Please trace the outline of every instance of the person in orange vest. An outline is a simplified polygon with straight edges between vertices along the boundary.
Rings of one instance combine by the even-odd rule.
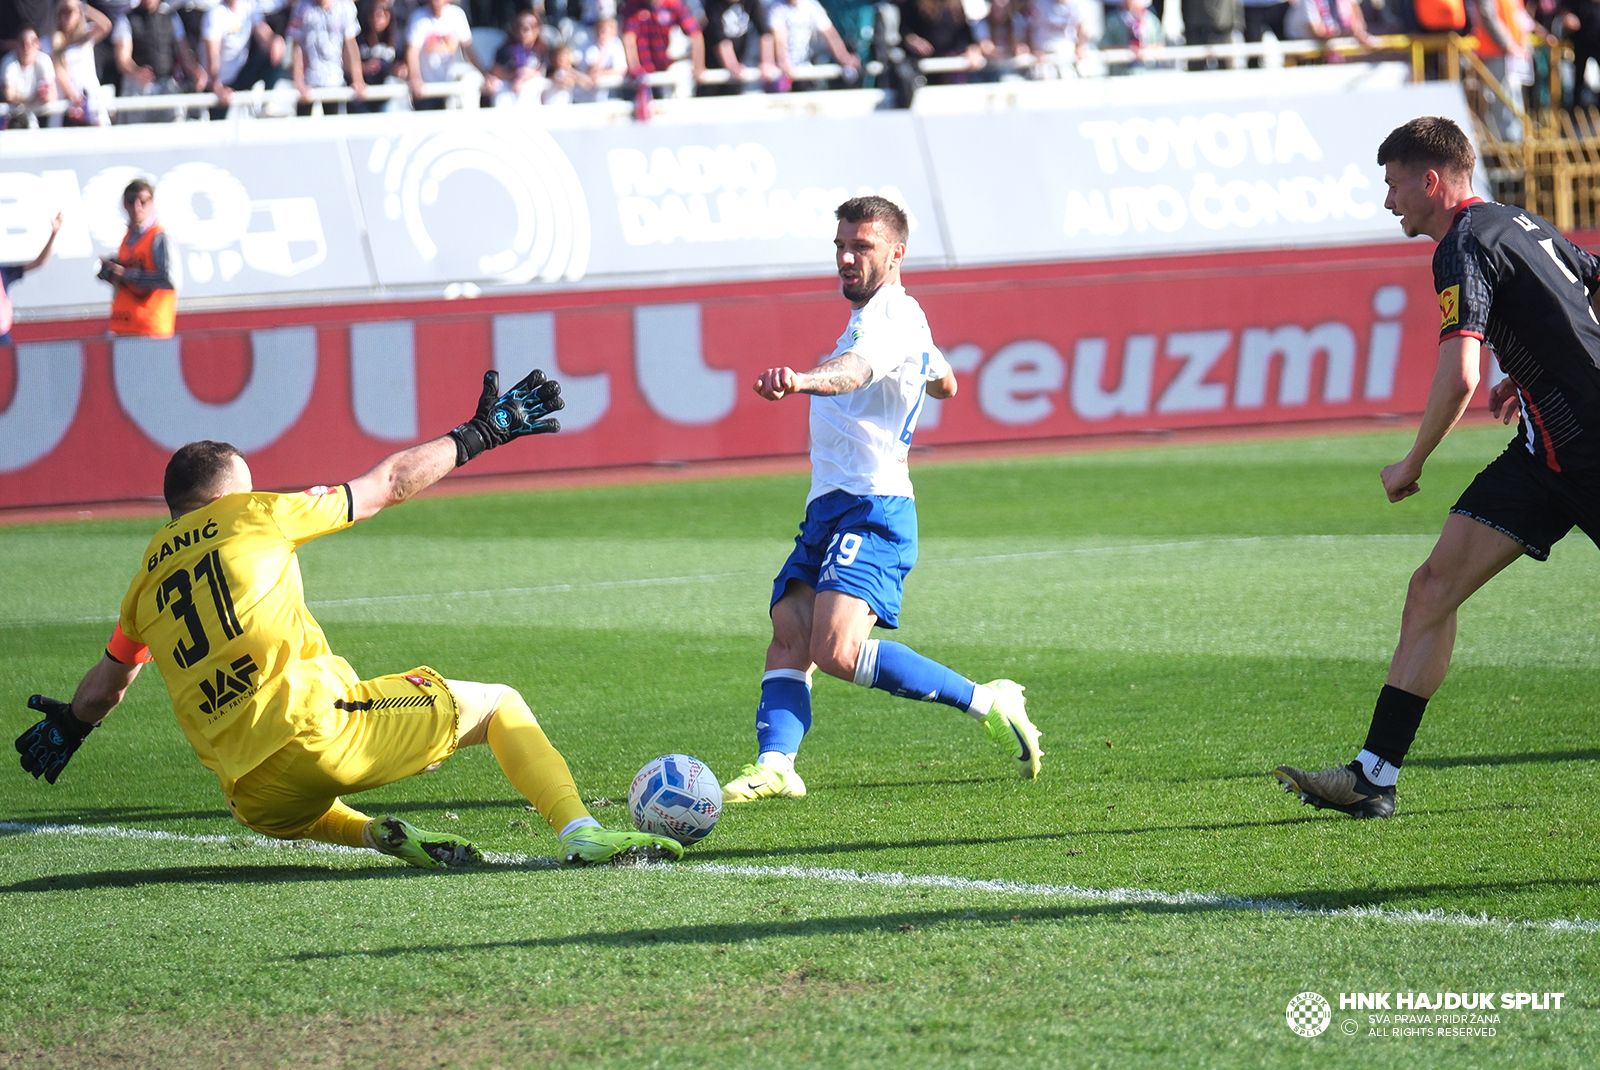
[[[123,204],[129,220],[129,227],[115,258],[102,258],[98,277],[114,286],[111,313],[111,332],[116,335],[166,338],[174,335],[176,295],[168,270],[169,244],[162,227],[156,222],[152,186],[147,180],[134,179],[123,193]]]

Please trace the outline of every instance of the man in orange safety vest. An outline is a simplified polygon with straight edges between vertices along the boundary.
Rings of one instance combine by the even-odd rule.
[[[176,294],[169,272],[169,245],[166,234],[155,218],[153,187],[145,179],[134,179],[123,193],[123,204],[129,220],[129,227],[115,258],[102,258],[98,277],[114,286],[111,313],[111,332],[116,335],[167,338],[174,334]]]

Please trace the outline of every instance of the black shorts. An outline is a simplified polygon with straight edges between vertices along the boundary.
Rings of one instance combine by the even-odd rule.
[[[1547,560],[1551,547],[1576,525],[1600,545],[1600,471],[1588,470],[1554,472],[1535,459],[1520,441],[1514,441],[1502,454],[1478,474],[1450,511],[1487,524],[1521,544],[1528,556],[1541,561]]]

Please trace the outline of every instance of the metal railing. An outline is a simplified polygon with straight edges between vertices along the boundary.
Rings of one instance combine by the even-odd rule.
[[[215,92],[103,97],[99,103],[112,118],[156,112],[165,114],[164,121],[209,120],[211,109],[223,106]],[[282,82],[269,90],[259,83],[252,89],[234,91],[227,107],[245,110],[257,116],[293,115],[302,98],[292,85]],[[478,106],[482,80],[480,75],[451,81],[425,84],[421,96],[429,98],[445,98],[448,107],[473,108]],[[72,106],[67,100],[57,100],[44,105],[12,105],[12,126],[43,126],[53,116],[66,113]],[[330,105],[347,104],[358,99],[350,87],[309,89],[307,95],[316,115]],[[384,102],[412,96],[409,87],[402,82],[366,86],[364,99],[369,102]]]
[[[1151,46],[1136,52],[1130,49],[1090,49],[1082,58],[1071,52],[970,61],[965,56],[920,59],[915,66],[926,77],[970,76],[980,80],[1009,79],[1101,78],[1130,65],[1177,68],[1200,62],[1222,67],[1242,67],[1251,60],[1265,66],[1289,66],[1343,59],[1373,61],[1398,59],[1410,63],[1415,82],[1427,78],[1430,55],[1438,77],[1465,82],[1470,101],[1496,96],[1519,118],[1526,117],[1522,104],[1493,77],[1476,54],[1477,40],[1453,33],[1303,41]],[[696,76],[689,61],[683,59],[664,71],[642,74],[636,80],[613,74],[595,79],[596,89],[607,93],[642,85],[661,90],[675,100],[693,96],[697,85],[727,85],[736,80],[730,71],[709,68]],[[106,97],[100,102],[113,117],[165,112],[165,118],[207,120],[220,103],[215,94],[207,93]],[[229,107],[256,116],[294,115],[303,98],[292,86],[283,81],[270,90],[260,87],[234,92]],[[421,97],[445,99],[448,108],[477,108],[483,91],[483,75],[461,63],[457,80],[425,84]],[[69,110],[69,102],[57,101],[49,104],[12,106],[13,125],[37,125]],[[793,68],[793,83],[849,83],[846,68],[830,63]],[[309,90],[313,116],[358,99],[348,87]],[[410,88],[402,82],[367,86],[364,99],[372,104],[411,98]],[[855,74],[880,80],[886,72],[883,63],[867,62]],[[1560,100],[1561,84],[1558,64],[1550,63],[1551,98]],[[746,66],[739,80],[750,86],[762,82],[759,70]]]
[[[1113,68],[1139,63],[1159,67],[1202,61],[1237,67],[1252,59],[1271,65],[1291,65],[1337,58],[1385,59],[1404,58],[1411,60],[1416,80],[1421,80],[1428,52],[1448,52],[1452,58],[1441,66],[1455,71],[1454,53],[1462,39],[1450,34],[1421,37],[1393,36],[1361,41],[1351,38],[1316,41],[1261,42],[1194,46],[1153,46],[1136,53],[1129,49],[1091,50],[1081,58],[1069,53],[988,59],[972,65],[964,56],[922,59],[915,65],[924,76],[975,75],[985,78],[1050,79],[1060,77],[1094,78],[1107,76]],[[668,96],[679,99],[693,96],[696,85],[727,85],[735,80],[730,71],[709,68],[696,77],[690,63],[683,59],[664,71],[643,74],[635,80],[612,74],[595,79],[596,89],[609,92],[640,84],[665,90]],[[220,103],[215,94],[207,93],[105,97],[101,103],[112,117],[164,112],[170,118],[205,120]],[[229,106],[257,116],[293,115],[302,98],[292,86],[282,81],[270,91],[261,87],[234,92]],[[482,76],[469,69],[462,78],[424,85],[423,98],[444,98],[450,108],[477,108],[482,90]],[[829,63],[794,67],[791,78],[795,84],[849,82],[845,67]],[[43,105],[17,105],[12,108],[12,125],[38,125],[71,108],[65,100]],[[312,89],[308,94],[314,116],[357,99],[350,88]],[[364,100],[384,103],[412,95],[404,83],[368,85]],[[876,78],[886,73],[883,64],[870,61],[859,68],[859,75]],[[748,67],[742,71],[742,82],[752,86],[763,81],[758,70]]]

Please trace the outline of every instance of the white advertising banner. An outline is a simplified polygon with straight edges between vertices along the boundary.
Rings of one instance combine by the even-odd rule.
[[[1150,254],[1370,243],[1402,239],[1396,221],[1383,207],[1386,191],[1375,152],[1390,130],[1419,115],[1447,115],[1471,135],[1472,125],[1459,84],[1433,83],[1377,90],[1263,97],[1258,96],[969,115],[929,115],[922,118],[954,259],[964,265],[1044,260],[1098,259]]]
[[[388,123],[388,130],[352,133],[347,142],[379,283],[390,288],[470,282],[480,286],[648,278],[660,281],[698,281],[816,274],[828,270],[836,205],[865,192],[886,195],[909,209],[916,232],[914,263],[943,267],[948,258],[933,222],[935,213],[912,117],[902,111],[843,120],[813,119],[704,125],[646,125],[546,131],[493,113],[466,126],[445,123],[419,133],[412,122]]]
[[[1437,84],[1255,98],[1240,92],[1197,94],[1193,102],[1024,109],[983,115],[895,112],[836,118],[542,128],[522,109],[8,132],[0,165],[0,263],[26,263],[42,248],[55,212],[65,219],[51,262],[16,285],[11,296],[24,320],[104,315],[111,291],[94,277],[97,257],[111,255],[123,233],[120,192],[138,174],[156,182],[158,214],[171,239],[180,297],[187,309],[249,307],[256,298],[298,304],[816,276],[831,273],[833,208],[846,197],[877,192],[906,206],[914,223],[908,264],[923,268],[1402,240],[1388,212],[1374,149],[1389,129],[1418,114],[1444,114],[1471,128],[1459,85]]]
[[[113,256],[128,227],[120,199],[129,181],[142,176],[156,184],[159,216],[175,253],[169,266],[182,298],[236,299],[256,295],[371,289],[373,283],[360,222],[349,195],[341,144],[329,140],[260,144],[229,143],[216,137],[196,142],[197,129],[150,125],[106,131],[49,131],[50,139],[7,134],[6,153],[0,160],[0,263],[29,263],[44,245],[53,215],[60,211],[64,222],[48,265],[19,284],[12,298],[20,310],[109,306],[110,287],[95,278],[99,256]]]

